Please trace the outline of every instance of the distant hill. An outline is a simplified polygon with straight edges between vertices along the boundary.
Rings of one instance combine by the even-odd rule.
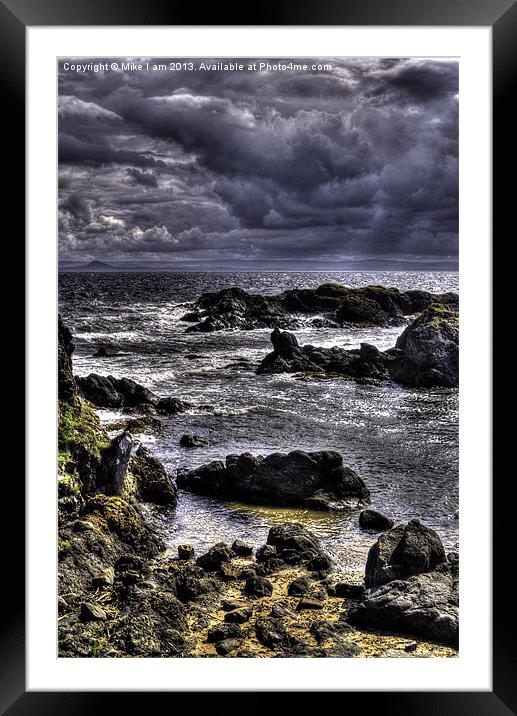
[[[115,267],[107,263],[98,260],[94,260],[80,268],[84,270],[91,271],[98,271],[113,270]]]

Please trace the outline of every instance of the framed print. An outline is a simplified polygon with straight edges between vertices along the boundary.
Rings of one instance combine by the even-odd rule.
[[[509,186],[497,173],[511,160],[514,142],[505,105],[515,65],[515,3],[465,8],[458,3],[391,7],[375,1],[353,10],[329,6],[263,11],[259,25],[223,8],[192,25],[191,9],[127,4],[2,3],[3,85],[13,119],[7,135],[26,147],[26,215],[27,339],[26,614],[21,608],[21,549],[12,550],[13,603],[5,629],[3,706],[8,713],[92,711],[103,691],[131,692],[338,691],[378,700],[391,711],[510,713],[516,709],[505,576],[507,569],[491,562],[507,545],[510,506],[497,479],[492,485],[492,302],[507,305],[509,259],[499,267],[500,293],[492,296],[492,221],[510,207]],[[502,425],[493,436],[507,446],[508,425]]]

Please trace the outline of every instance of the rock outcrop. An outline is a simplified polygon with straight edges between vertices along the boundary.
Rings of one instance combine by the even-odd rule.
[[[323,373],[356,380],[377,382],[390,379],[403,385],[419,387],[431,387],[436,386],[453,387],[458,385],[459,343],[459,330],[458,313],[448,306],[432,304],[404,330],[393,348],[381,352],[373,345],[362,343],[359,349],[346,349],[338,347],[325,348],[309,345],[300,346],[295,335],[275,328],[271,335],[273,351],[264,357],[257,370],[257,374],[294,373]]]
[[[458,385],[459,374],[459,313],[448,306],[433,303],[415,320],[404,330],[397,340],[395,347],[403,352],[402,358],[392,363],[390,371],[393,379],[405,385],[426,387],[431,386],[440,386],[449,387]]]
[[[369,500],[369,492],[361,478],[352,470],[344,466],[342,456],[337,452],[325,451],[308,453],[298,450],[287,453],[273,453],[265,457],[248,453],[227,456],[225,461],[217,460],[190,471],[178,471],[177,481],[178,487],[196,493],[227,499],[238,499],[251,503],[278,505],[299,505],[318,510],[338,509],[350,501]]]
[[[211,332],[216,330],[271,328],[296,329],[308,322],[315,326],[372,325],[386,326],[404,324],[404,316],[420,312],[433,302],[448,303],[456,306],[459,298],[453,293],[437,295],[422,291],[411,291],[401,292],[397,289],[374,286],[351,288],[339,284],[327,283],[315,289],[294,289],[272,296],[249,293],[238,287],[229,288],[213,293],[204,293],[181,319],[192,324],[186,332]]]
[[[129,378],[116,378],[112,376],[103,376],[93,373],[84,377],[76,376],[75,380],[81,395],[96,406],[106,408],[132,408],[151,407],[161,414],[172,414],[184,412],[190,405],[174,397],[159,397],[143,386]]]

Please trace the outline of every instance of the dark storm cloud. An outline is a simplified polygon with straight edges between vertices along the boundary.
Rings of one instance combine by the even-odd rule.
[[[355,254],[409,254],[452,255],[457,254],[458,206],[458,67],[456,61],[377,59],[326,59],[318,61],[332,67],[312,72],[115,72],[74,74],[60,70],[59,135],[60,183],[60,247],[63,258],[123,257],[238,258],[343,258]]]

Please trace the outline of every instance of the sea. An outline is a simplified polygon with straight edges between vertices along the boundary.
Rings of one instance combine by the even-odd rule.
[[[268,296],[293,288],[313,288],[330,281],[353,287],[371,285],[442,292],[459,290],[458,272],[407,272],[265,271],[119,272],[62,272],[59,276],[59,311],[74,335],[73,373],[83,376],[92,373],[132,378],[161,396],[174,396],[194,404],[187,413],[162,418],[165,434],[137,436],[174,476],[179,468],[193,468],[233,453],[249,452],[264,455],[273,452],[335,450],[342,454],[344,463],[361,476],[372,494],[370,507],[390,516],[398,523],[414,518],[437,530],[447,550],[459,550],[458,476],[458,389],[409,389],[390,383],[380,386],[363,385],[341,379],[300,378],[293,375],[256,375],[256,366],[271,349],[270,330],[237,330],[208,333],[185,333],[188,324],[179,319],[201,293],[235,286]],[[176,509],[145,505],[144,510],[173,552],[178,544],[191,543],[199,554],[217,542],[242,538],[257,547],[265,542],[270,526],[287,521],[298,521],[314,532],[342,569],[360,575],[375,536],[358,528],[359,508],[336,512],[320,512],[297,508],[280,508],[233,503],[180,492]],[[353,348],[366,341],[383,350],[393,346],[403,327],[315,328],[308,326],[295,332],[301,344]],[[209,447],[188,450],[179,446],[181,436],[188,433],[208,438]],[[122,417],[119,410],[98,410],[107,429]],[[100,359],[93,355],[100,345],[116,348],[118,356]]]

